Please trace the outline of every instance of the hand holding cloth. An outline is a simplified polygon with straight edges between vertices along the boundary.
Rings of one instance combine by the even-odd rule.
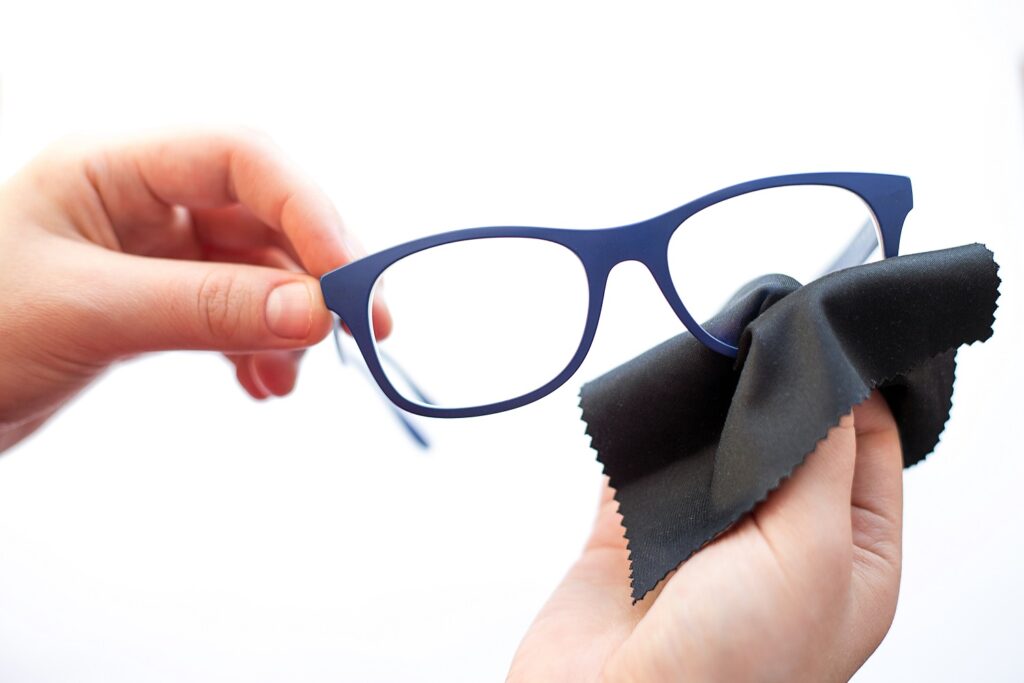
[[[629,544],[633,598],[638,601],[668,573],[763,500],[798,466],[844,415],[878,388],[887,400],[899,427],[905,467],[915,464],[933,450],[949,417],[957,347],[991,337],[999,283],[998,267],[988,249],[978,244],[894,258],[832,273],[804,286],[782,275],[765,276],[745,287],[708,326],[712,330],[742,329],[739,356],[734,359],[713,352],[684,332],[583,386],[581,393],[582,418],[618,501]]]

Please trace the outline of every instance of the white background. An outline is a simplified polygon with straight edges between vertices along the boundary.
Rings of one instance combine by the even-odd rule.
[[[644,218],[727,184],[769,174],[818,170],[903,172],[914,179],[916,206],[904,230],[904,253],[979,241],[989,244],[1003,267],[1003,291],[994,340],[962,351],[953,418],[935,455],[906,475],[905,572],[893,631],[856,680],[1021,681],[1024,465],[1019,441],[1024,153],[1024,11],[1020,2],[943,2],[783,3],[343,3],[329,9],[310,3],[32,3],[0,1],[0,172],[11,173],[50,141],[74,131],[112,133],[172,123],[242,123],[268,130],[328,191],[371,250],[448,228],[501,223],[591,228]],[[490,418],[426,423],[436,447],[427,455],[414,450],[359,372],[340,366],[327,344],[311,350],[295,396],[258,405],[235,387],[230,366],[214,355],[169,353],[116,368],[33,439],[0,458],[0,681],[359,680],[479,681],[500,679],[529,621],[581,548],[596,502],[599,474],[575,408],[578,386],[678,328],[645,271],[631,264],[615,271],[594,351],[575,381],[536,405]]]

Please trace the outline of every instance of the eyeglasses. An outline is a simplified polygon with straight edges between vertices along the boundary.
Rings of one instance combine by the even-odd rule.
[[[636,260],[648,268],[663,296],[685,328],[712,351],[735,357],[741,331],[704,324],[746,283],[765,273],[783,273],[805,282],[824,273],[897,254],[904,221],[913,204],[910,179],[901,176],[863,173],[811,173],[765,178],[727,187],[648,220],[620,227],[581,230],[534,227],[491,227],[464,229],[418,239],[368,256],[325,274],[320,280],[325,302],[351,332],[370,373],[388,399],[405,411],[431,417],[470,417],[509,410],[537,400],[564,384],[581,365],[595,336],[609,273],[619,263]],[[386,340],[376,339],[371,303],[385,293],[394,324]]]

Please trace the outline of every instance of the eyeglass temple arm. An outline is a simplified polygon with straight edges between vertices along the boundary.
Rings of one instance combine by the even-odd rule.
[[[385,397],[381,396],[384,402],[412,440],[422,449],[429,449],[430,443],[425,434],[408,418],[406,414]],[[408,385],[418,399],[427,404],[434,404],[419,388],[411,379],[408,374],[393,360],[378,350],[383,360],[393,367],[398,374]],[[343,364],[347,364],[347,359],[341,341],[340,335],[343,334],[340,319],[335,316],[335,323],[332,328],[334,345],[339,358]]]
[[[834,260],[832,264],[820,274],[824,275],[848,267],[863,264],[875,249],[880,245],[876,228],[873,220],[868,219],[862,226],[839,256]]]
[[[378,349],[378,354],[383,362],[392,367],[403,382],[407,384],[417,399],[422,403],[428,405],[435,405],[434,401],[427,395],[411,377],[409,373],[397,363],[395,359],[381,349]]]

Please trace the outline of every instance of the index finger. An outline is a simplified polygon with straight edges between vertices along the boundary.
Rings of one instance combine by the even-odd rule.
[[[294,167],[279,148],[263,135],[243,130],[177,132],[135,141],[125,150],[133,159],[142,179],[156,198],[169,205],[183,205],[190,208],[212,208],[241,204],[268,226],[284,233],[308,273],[319,276],[359,256],[362,250],[346,233],[340,216],[327,195]]]

